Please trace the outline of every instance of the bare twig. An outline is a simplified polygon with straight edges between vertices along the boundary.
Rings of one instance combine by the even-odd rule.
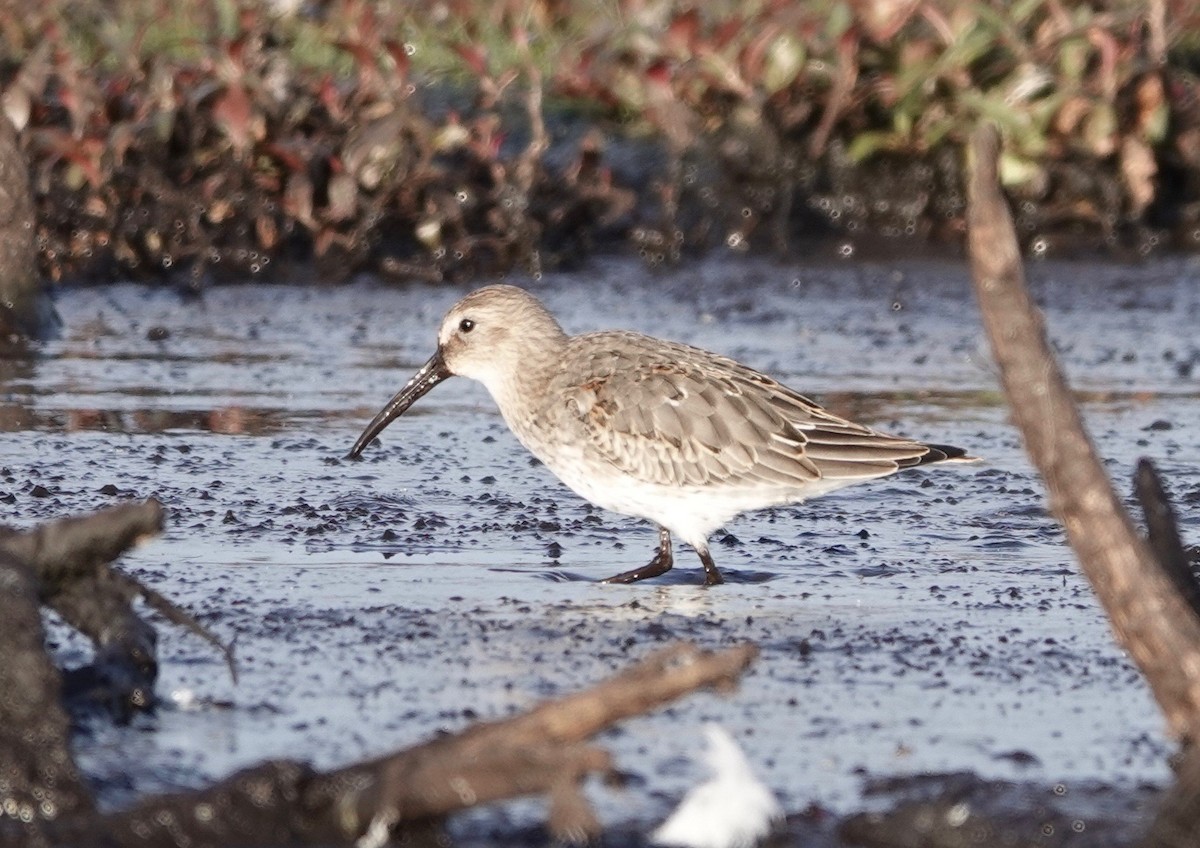
[[[232,651],[188,613],[130,575],[115,571],[110,564],[130,548],[161,531],[166,513],[161,504],[153,499],[138,503],[123,504],[87,515],[48,522],[28,532],[7,531],[0,539],[0,548],[30,566],[41,600],[92,641],[98,651],[95,664],[81,675],[74,674],[67,680],[72,691],[84,690],[90,699],[99,696],[122,714],[129,708],[145,708],[151,704],[157,671],[154,630],[136,615],[130,602],[139,597],[174,624],[185,627],[221,649],[236,680]]]
[[[60,703],[60,683],[58,674],[45,651],[35,580],[28,565],[0,548],[0,684],[0,844],[4,843],[6,831],[16,833],[24,840],[22,824],[71,815],[85,815],[94,812],[92,800],[77,771],[69,750],[69,721]]]
[[[1081,566],[1106,611],[1118,641],[1125,646],[1146,677],[1172,732],[1184,742],[1200,737],[1200,620],[1177,592],[1147,544],[1139,536],[1103,470],[1046,339],[1044,324],[1027,291],[1012,219],[999,187],[997,168],[999,138],[993,126],[979,129],[971,139],[968,184],[969,247],[976,292],[1009,403],[1030,455],[1046,482],[1052,511],[1062,523]]]
[[[398,809],[410,820],[442,816],[475,804],[521,794],[561,791],[564,782],[575,783],[587,772],[607,769],[607,757],[580,743],[620,720],[649,711],[698,688],[730,686],[758,654],[753,645],[743,645],[717,653],[703,651],[691,645],[681,644],[655,653],[632,668],[584,692],[545,703],[527,714],[499,722],[481,724],[457,736],[437,739],[399,755],[331,775],[336,783],[360,782],[363,768],[374,774],[385,772],[388,779],[369,783],[356,806],[360,822],[367,820],[383,808]]]
[[[1139,462],[1134,478],[1136,494],[1145,516],[1147,531],[1147,540],[1158,562],[1171,579],[1176,589],[1189,605],[1196,615],[1200,617],[1200,587],[1189,566],[1189,561],[1178,531],[1175,513],[1166,495],[1159,474],[1150,460],[1143,458]]]
[[[371,761],[323,774],[295,762],[268,762],[239,773],[206,790],[148,800],[133,809],[99,819],[66,821],[47,833],[61,844],[153,847],[178,845],[185,838],[193,844],[251,844],[260,845],[341,844],[360,839],[369,832],[382,838],[393,830],[419,828],[457,810],[499,799],[539,793],[549,794],[551,831],[562,839],[595,836],[600,826],[578,788],[586,775],[611,771],[608,754],[584,741],[622,719],[648,711],[701,687],[729,687],[757,656],[754,646],[744,645],[713,653],[685,644],[663,650],[588,690],[545,703],[525,715],[485,724]]]

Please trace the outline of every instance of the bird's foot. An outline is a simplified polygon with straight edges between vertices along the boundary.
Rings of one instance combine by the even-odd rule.
[[[710,553],[706,548],[697,550],[705,571],[705,586],[711,586],[720,585],[725,582]]]
[[[673,557],[669,532],[663,528],[659,528],[660,542],[653,559],[645,566],[621,573],[599,581],[606,584],[629,584],[658,576],[665,573],[673,567]]]
[[[669,555],[665,558],[665,562],[660,561],[664,558],[657,554],[647,565],[606,578],[599,582],[606,584],[629,584],[662,575],[671,569],[673,563]]]

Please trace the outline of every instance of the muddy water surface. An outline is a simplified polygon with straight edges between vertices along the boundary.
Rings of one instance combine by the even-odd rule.
[[[202,784],[264,757],[299,757],[330,767],[520,710],[549,695],[582,688],[661,644],[684,637],[712,647],[752,639],[763,655],[736,694],[695,696],[654,716],[629,722],[604,740],[631,779],[626,790],[592,789],[602,820],[635,829],[656,823],[703,770],[690,760],[706,720],[728,726],[787,808],[861,809],[866,779],[956,769],[1061,786],[1166,781],[1169,746],[1147,689],[1120,650],[1062,541],[997,393],[963,266],[950,263],[791,265],[715,262],[658,275],[620,261],[530,283],[571,331],[622,326],[701,345],[767,370],[839,412],[899,433],[963,446],[987,459],[977,466],[903,474],[801,505],[740,518],[712,546],[730,584],[705,591],[693,552],[680,545],[676,569],[661,580],[626,588],[594,581],[648,560],[657,537],[650,526],[596,510],[570,493],[515,443],[483,389],[459,379],[436,388],[355,464],[340,459],[368,420],[431,352],[438,318],[462,289],[221,287],[195,300],[133,286],[65,291],[58,302],[67,330],[28,363],[8,363],[0,415],[0,498],[19,525],[152,495],[170,507],[168,534],[126,559],[124,566],[237,642],[242,675],[235,687],[218,656],[193,637],[161,626],[162,691],[176,704],[127,728],[92,728],[76,745],[80,760],[110,807],[144,793]],[[1200,499],[1200,340],[1200,269],[1181,261],[1138,267],[1039,265],[1030,274],[1100,450],[1123,491],[1139,455],[1159,460],[1187,522]],[[83,646],[55,629],[66,662],[78,661]],[[537,810],[519,804],[489,815],[527,821]]]

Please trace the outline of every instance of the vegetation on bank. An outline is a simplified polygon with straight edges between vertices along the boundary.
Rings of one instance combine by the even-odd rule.
[[[691,3],[675,0],[364,2],[360,0],[219,0],[213,3],[61,1],[0,4],[0,77],[4,106],[30,159],[42,267],[52,279],[275,277],[312,269],[322,280],[362,271],[407,278],[445,279],[559,264],[601,246],[631,244],[653,263],[710,247],[785,251],[800,238],[832,234],[854,241],[961,237],[964,207],[959,150],[980,117],[996,122],[1006,135],[1002,169],[1028,249],[1052,252],[1067,243],[1140,250],[1200,245],[1200,9],[1189,0],[1078,2],[1074,0],[839,0]]]

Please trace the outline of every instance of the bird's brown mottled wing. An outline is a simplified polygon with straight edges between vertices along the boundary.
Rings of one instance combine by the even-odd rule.
[[[594,333],[571,340],[582,348],[577,362],[588,361],[585,375],[574,372],[572,384],[556,387],[590,450],[621,471],[641,481],[665,485],[798,488],[822,479],[856,479],[880,476],[919,462],[931,449],[917,442],[888,436],[835,416],[770,378],[726,358],[682,345],[668,344],[632,333]]]

